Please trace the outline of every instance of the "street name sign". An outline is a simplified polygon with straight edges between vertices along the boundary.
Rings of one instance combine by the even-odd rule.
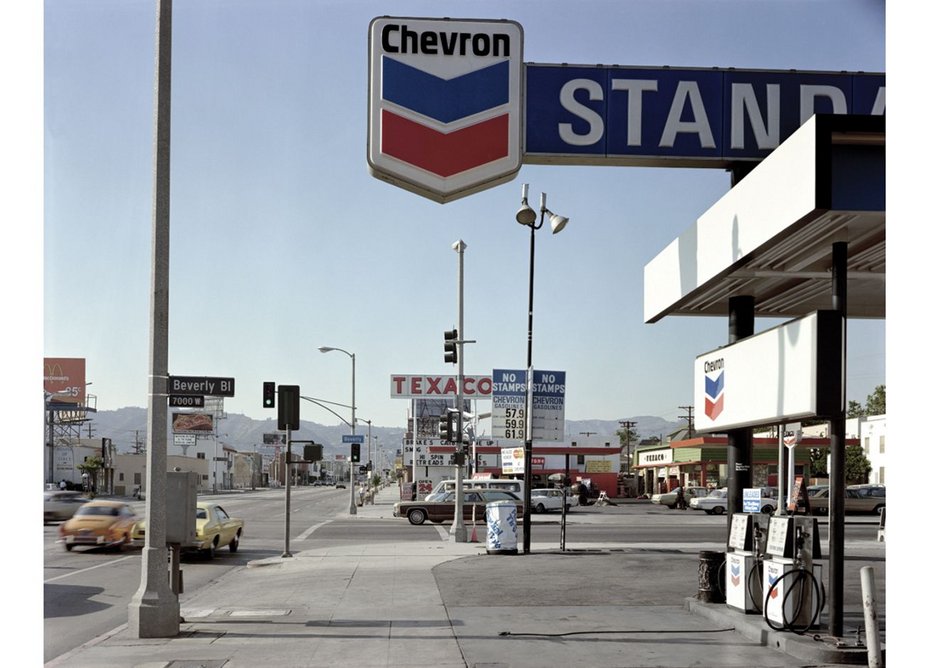
[[[204,396],[200,395],[169,395],[169,407],[176,407],[185,408],[190,407],[204,407]]]
[[[235,397],[235,378],[209,377],[170,376],[168,390],[170,395],[189,396],[212,396]]]
[[[345,434],[347,435],[342,435],[342,443],[347,444],[351,443],[364,444],[364,435],[351,434],[351,435]]]

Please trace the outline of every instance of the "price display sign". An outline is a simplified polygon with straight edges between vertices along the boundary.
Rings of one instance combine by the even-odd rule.
[[[527,418],[526,410],[527,374],[525,370],[497,370],[492,371],[492,439],[524,441]]]

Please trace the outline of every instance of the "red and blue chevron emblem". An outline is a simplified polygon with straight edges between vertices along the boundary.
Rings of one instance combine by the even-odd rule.
[[[714,420],[720,415],[724,407],[724,371],[720,370],[713,375],[707,374],[705,377],[705,406],[704,411],[706,416]]]
[[[371,82],[368,159],[372,174],[443,203],[512,178],[521,164],[520,143],[521,129],[520,86],[522,35],[520,25],[509,21],[481,21],[382,17],[371,22]]]
[[[730,581],[733,586],[739,586],[741,582],[741,565],[733,562],[730,566]]]

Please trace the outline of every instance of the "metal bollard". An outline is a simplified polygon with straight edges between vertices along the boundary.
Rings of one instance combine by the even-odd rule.
[[[719,577],[724,568],[726,555],[722,552],[706,551],[700,551],[699,556],[700,561],[698,569],[699,590],[697,596],[700,601],[708,603],[725,603],[724,587]]]
[[[879,668],[883,666],[879,630],[879,625],[876,607],[875,592],[874,569],[867,566],[860,569],[861,586],[865,625],[866,642],[868,649],[868,668]]]

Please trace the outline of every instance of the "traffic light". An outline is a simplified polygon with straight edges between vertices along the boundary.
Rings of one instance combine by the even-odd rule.
[[[280,396],[278,415],[278,430],[300,430],[300,387],[295,385],[280,385],[278,389]]]
[[[351,463],[360,463],[360,450],[361,446],[357,443],[351,443]]]
[[[444,362],[455,364],[458,360],[458,350],[457,346],[458,334],[458,329],[455,329],[444,332]]]
[[[276,391],[275,382],[263,382],[263,408],[275,408],[275,401]]]
[[[449,419],[449,413],[447,412],[439,416],[439,433],[440,439],[447,441],[451,441],[453,437],[451,429],[451,422]]]

